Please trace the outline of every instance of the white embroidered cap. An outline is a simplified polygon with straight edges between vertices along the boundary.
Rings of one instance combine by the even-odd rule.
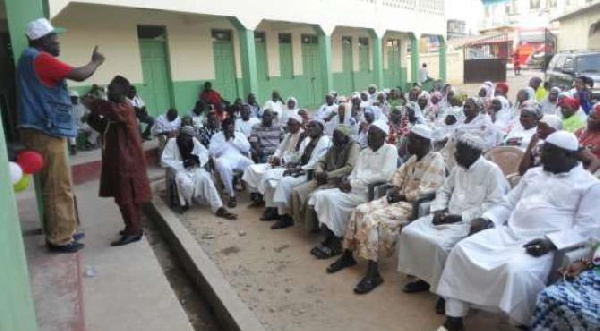
[[[389,134],[389,127],[388,125],[385,121],[381,120],[377,120],[370,125],[372,125],[379,128],[380,129],[387,135]]]
[[[429,140],[432,140],[433,133],[432,129],[428,126],[423,124],[415,124],[410,130],[410,132]]]
[[[483,151],[486,149],[486,145],[484,141],[480,136],[472,134],[463,134],[459,136],[458,135],[457,141],[461,143],[465,144],[473,148]]]
[[[579,150],[579,143],[575,135],[571,133],[564,131],[558,131],[551,134],[547,137],[546,142],[547,143],[555,145],[565,150],[574,152]]]

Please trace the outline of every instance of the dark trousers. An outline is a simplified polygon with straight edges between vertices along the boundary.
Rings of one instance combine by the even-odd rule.
[[[151,135],[151,130],[154,124],[155,120],[154,118],[150,116],[145,112],[141,111],[136,111],[136,116],[140,123],[142,123],[146,124],[146,128],[142,134],[143,136],[147,137]]]
[[[141,208],[141,204],[138,204],[131,202],[127,203],[122,203],[118,204],[121,214],[125,224],[125,231],[124,235],[139,235],[143,233],[143,224],[141,216],[142,215]]]

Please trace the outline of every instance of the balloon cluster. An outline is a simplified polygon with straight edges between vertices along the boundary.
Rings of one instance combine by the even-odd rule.
[[[9,168],[11,184],[12,184],[15,192],[21,192],[27,189],[30,183],[31,175],[40,171],[44,165],[43,159],[40,153],[32,151],[25,151],[17,154],[17,162],[9,162]]]

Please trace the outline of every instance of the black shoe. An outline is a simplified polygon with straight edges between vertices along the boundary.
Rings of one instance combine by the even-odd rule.
[[[83,232],[77,232],[72,236],[73,240],[78,241],[79,241],[85,238],[85,233]]]
[[[231,209],[236,208],[237,204],[237,200],[236,197],[230,197],[228,202],[227,207]]]
[[[277,208],[271,207],[267,207],[264,212],[262,217],[259,219],[262,221],[270,221],[279,220],[280,217],[279,217],[278,213]]]
[[[445,299],[441,297],[439,297],[436,303],[435,309],[436,313],[437,314],[441,315],[445,315]]]
[[[350,258],[343,256],[329,266],[326,270],[329,273],[334,273],[342,270],[345,268],[353,266],[357,263],[354,259],[355,258]]]
[[[138,235],[125,235],[121,236],[118,240],[111,243],[111,246],[124,246],[138,241],[143,237],[143,233]]]
[[[364,277],[357,285],[354,289],[354,293],[359,295],[366,294],[370,292],[382,284],[383,284],[384,280],[383,279],[380,275],[377,275],[373,277]]]
[[[271,226],[271,229],[284,229],[290,227],[294,225],[294,221],[293,220],[289,215],[285,215],[275,222],[276,223]]]
[[[462,318],[458,317],[451,317],[447,316],[445,321],[443,325],[446,330],[449,331],[463,331],[464,329]]]
[[[427,291],[429,290],[430,286],[428,283],[422,280],[418,280],[405,285],[404,288],[401,290],[405,293],[417,293]]]
[[[70,243],[71,244],[61,246],[48,244],[48,248],[51,253],[62,254],[70,254],[75,253],[84,248],[84,244],[74,241]]]

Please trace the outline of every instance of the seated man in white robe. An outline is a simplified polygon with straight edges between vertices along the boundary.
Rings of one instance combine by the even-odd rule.
[[[327,94],[325,98],[326,103],[322,105],[312,117],[316,120],[321,120],[325,122],[329,122],[337,113],[338,106],[335,102],[335,100],[332,94]]]
[[[368,261],[366,274],[354,289],[355,294],[364,294],[368,293],[383,283],[378,267],[378,260],[393,256],[396,250],[396,243],[399,237],[402,227],[408,223],[413,212],[413,203],[433,194],[443,185],[445,177],[444,159],[439,152],[432,152],[432,130],[427,126],[420,123],[411,128],[411,132],[408,136],[408,151],[413,156],[394,173],[391,183],[391,187],[386,195],[378,199],[358,206],[352,213],[349,224],[345,232],[343,244],[344,251],[341,257],[326,269],[328,273],[333,273],[356,264],[353,252],[359,257]]]
[[[193,202],[204,202],[209,204],[213,213],[218,217],[233,220],[237,219],[237,215],[231,213],[223,207],[221,198],[215,186],[211,175],[204,168],[209,159],[207,150],[195,137],[195,129],[189,125],[181,129],[180,134],[177,138],[170,138],[162,152],[161,163],[164,168],[172,169],[175,173],[175,180],[181,204],[186,211]]]
[[[307,171],[314,169],[316,164],[325,154],[329,148],[331,141],[329,137],[324,134],[324,127],[322,123],[318,121],[310,121],[307,130],[308,137],[303,140],[300,146],[297,159],[287,163],[285,167],[276,169],[270,169],[264,174],[265,200],[265,212],[261,220],[266,221],[276,220],[271,229],[283,229],[294,225],[293,219],[290,215],[291,196],[294,187],[306,183],[308,180]]]
[[[318,219],[325,233],[325,241],[312,249],[311,253],[320,259],[327,259],[342,253],[342,239],[352,211],[360,204],[367,202],[368,198],[368,185],[375,182],[390,181],[397,167],[398,154],[394,145],[384,143],[390,127],[383,121],[375,121],[368,130],[368,148],[361,151],[357,162],[350,176],[342,180],[338,188],[327,189],[316,192],[309,198],[309,205],[313,205]]]
[[[406,285],[402,290],[406,293],[414,293],[430,290],[435,293],[440,277],[444,268],[445,261],[450,251],[455,244],[469,235],[471,221],[481,216],[483,212],[495,204],[500,202],[509,189],[509,185],[503,173],[496,164],[483,158],[484,141],[477,136],[467,134],[459,137],[456,147],[455,158],[457,165],[446,180],[443,187],[439,189],[431,206],[430,214],[413,222],[402,230],[399,241],[398,271],[419,279]],[[435,309],[443,313],[444,301],[439,299]]]
[[[255,163],[246,156],[250,149],[250,145],[246,136],[240,132],[235,132],[234,124],[231,118],[226,118],[222,123],[222,131],[212,136],[209,146],[209,152],[210,156],[215,158],[215,169],[220,177],[225,190],[229,197],[228,208],[235,208],[237,205],[236,194],[233,185],[233,171],[238,170],[245,171],[251,165]]]
[[[250,108],[248,104],[243,104],[240,113],[240,118],[235,120],[235,131],[243,133],[247,138],[251,133],[253,127],[261,122],[261,120],[255,117],[250,117]]]
[[[552,251],[584,243],[600,225],[600,182],[582,168],[577,156],[579,145],[575,135],[563,131],[559,131],[548,136],[542,148],[541,160],[542,166],[528,170],[517,186],[499,203],[484,213],[481,218],[471,222],[471,232],[476,232],[480,229],[495,226],[463,240],[452,249],[439,283],[437,293],[446,299],[446,322],[438,329],[452,331],[463,330],[463,317],[467,314],[470,304],[487,310],[504,312],[515,322],[525,326],[529,324],[538,293],[544,289],[553,261]]]
[[[301,124],[302,120],[298,114],[291,114],[288,118],[287,124],[288,132],[285,136],[272,157],[265,163],[253,164],[246,169],[242,178],[246,182],[252,203],[250,206],[255,207],[262,205],[263,201],[263,196],[265,192],[264,180],[263,175],[270,169],[274,169],[283,167],[290,162],[297,158],[299,146],[301,140],[304,132],[301,128]]]

